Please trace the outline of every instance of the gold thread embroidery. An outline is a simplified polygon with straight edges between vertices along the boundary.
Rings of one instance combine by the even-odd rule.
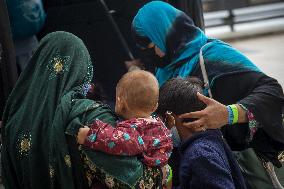
[[[104,181],[108,188],[113,188],[115,184],[113,177],[112,177],[108,175],[106,175],[105,181]]]
[[[65,155],[64,159],[65,163],[68,167],[71,167],[71,159],[69,155]]]
[[[284,162],[284,151],[282,151],[278,156],[278,160],[282,163]]]
[[[96,166],[90,161],[92,160],[89,160],[89,158],[85,156],[84,159],[84,161],[91,171],[95,173],[97,172]]]
[[[29,139],[25,138],[21,140],[20,145],[20,149],[21,153],[27,153],[30,149],[30,143]]]
[[[55,72],[58,73],[62,71],[63,69],[63,65],[61,61],[57,58],[55,58],[54,61],[55,62],[54,67]]]
[[[53,178],[54,177],[55,171],[51,165],[50,164],[49,169],[50,178]]]
[[[17,146],[19,153],[22,156],[27,156],[29,153],[31,146],[31,135],[26,134],[22,134],[18,139]]]
[[[56,53],[54,57],[50,60],[48,65],[47,67],[50,73],[49,78],[49,80],[53,79],[57,77],[57,75],[62,74],[69,71],[70,57],[71,56],[63,56]]]

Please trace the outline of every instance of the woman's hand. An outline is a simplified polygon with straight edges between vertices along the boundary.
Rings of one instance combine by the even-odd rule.
[[[87,137],[87,135],[90,129],[89,127],[83,127],[85,128],[80,128],[78,134],[77,138],[77,142],[80,144],[84,144],[85,140]]]
[[[128,71],[138,70],[145,69],[143,65],[143,64],[140,59],[134,59],[136,60],[125,61],[125,65]]]
[[[220,128],[228,123],[228,114],[226,106],[220,103],[213,99],[211,99],[199,93],[197,93],[198,99],[205,103],[207,106],[206,108],[200,111],[193,112],[180,115],[179,118],[193,118],[198,119],[192,122],[184,122],[183,125],[184,126],[194,130],[195,131],[203,131],[207,129],[213,129]]]

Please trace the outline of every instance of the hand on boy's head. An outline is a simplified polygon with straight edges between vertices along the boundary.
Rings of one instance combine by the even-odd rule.
[[[137,70],[141,69],[145,69],[144,65],[143,64],[140,59],[134,59],[136,60],[125,61],[125,65],[128,71],[132,71],[137,69]]]
[[[213,99],[211,99],[199,93],[197,93],[198,99],[205,103],[207,107],[203,110],[189,113],[186,113],[179,116],[181,119],[188,118],[196,119],[195,121],[191,122],[183,122],[183,126],[193,129],[196,131],[203,131],[207,129],[215,129],[220,128],[225,125],[227,124],[228,116],[228,114],[226,106]]]
[[[78,134],[77,138],[77,142],[80,144],[84,144],[85,140],[87,137],[87,135],[90,129],[89,127],[83,127],[85,128],[80,128]]]

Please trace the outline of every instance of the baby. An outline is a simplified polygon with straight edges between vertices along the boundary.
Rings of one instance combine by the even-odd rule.
[[[92,149],[101,151],[109,154],[127,156],[139,156],[142,158],[142,162],[148,166],[162,166],[166,165],[171,154],[172,148],[172,142],[170,132],[159,118],[155,118],[151,116],[158,106],[159,90],[159,86],[157,80],[150,72],[139,70],[135,70],[124,75],[117,84],[116,91],[116,101],[115,112],[126,120],[124,121],[119,121],[115,127],[97,120],[90,127],[80,128],[78,135],[78,142]]]

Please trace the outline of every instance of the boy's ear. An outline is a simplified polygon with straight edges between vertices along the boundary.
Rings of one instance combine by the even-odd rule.
[[[166,125],[168,128],[169,129],[170,129],[175,126],[176,123],[174,115],[170,112],[166,112],[165,115],[165,119]]]

